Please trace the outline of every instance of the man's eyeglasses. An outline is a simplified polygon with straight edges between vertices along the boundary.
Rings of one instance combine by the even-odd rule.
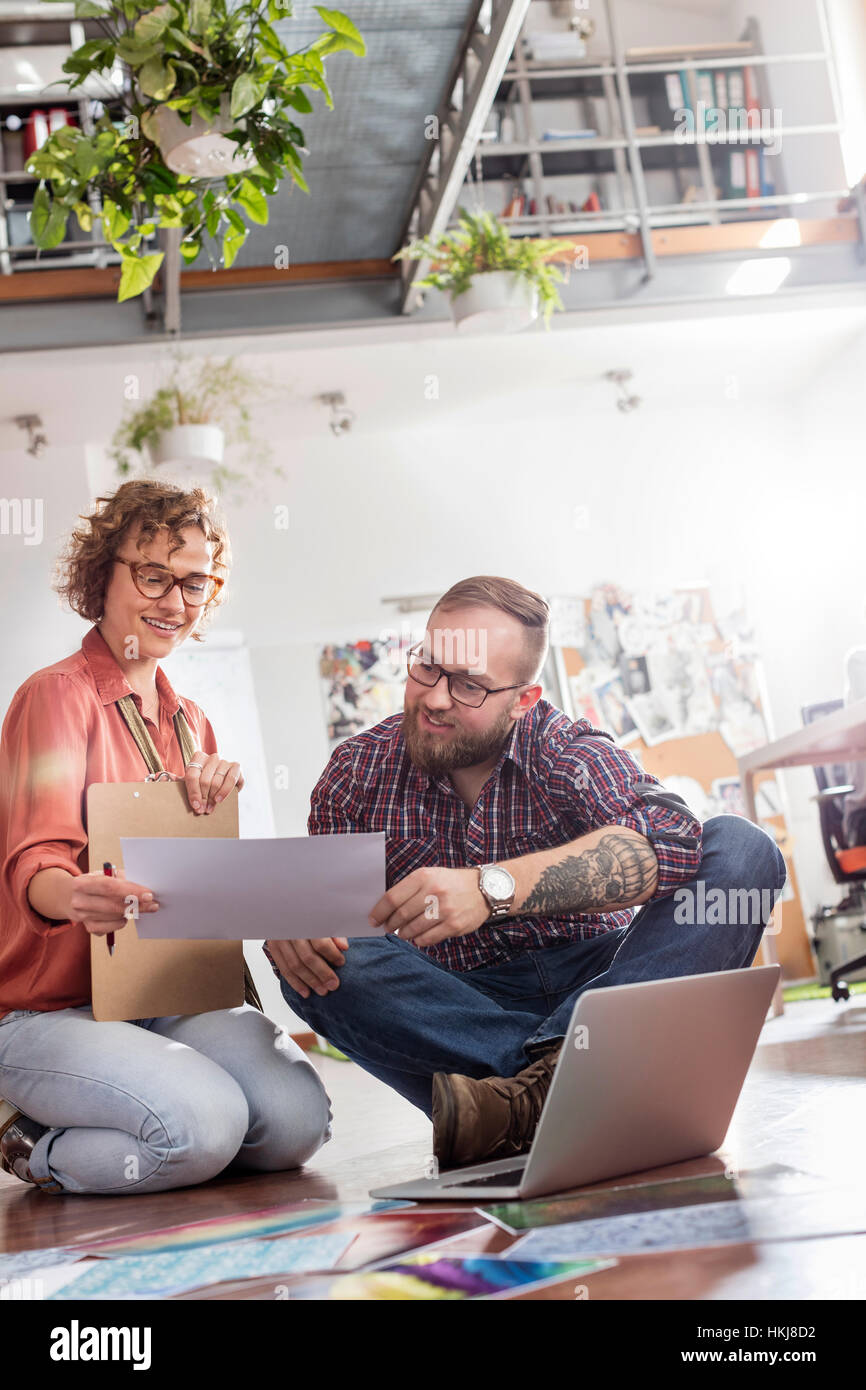
[[[428,688],[434,687],[444,675],[446,679],[449,693],[454,701],[470,707],[480,707],[489,695],[520,688],[527,683],[495,688],[487,687],[462,674],[447,672],[437,665],[425,662],[421,656],[422,646],[411,648],[407,654],[407,669],[410,677]]]
[[[225,583],[221,577],[213,575],[192,574],[181,578],[176,576],[167,568],[156,564],[137,562],[115,557],[115,562],[126,565],[130,569],[136,589],[144,596],[150,598],[160,598],[166,595],[176,586],[180,588],[185,602],[191,606],[201,606],[211,601]]]

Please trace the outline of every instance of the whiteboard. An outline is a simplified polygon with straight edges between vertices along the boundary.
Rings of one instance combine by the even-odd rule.
[[[238,632],[210,633],[201,644],[189,640],[162,664],[178,696],[188,697],[198,704],[212,724],[221,756],[240,763],[245,781],[238,798],[240,837],[268,838],[274,836],[274,820],[270,785],[248,648]]]

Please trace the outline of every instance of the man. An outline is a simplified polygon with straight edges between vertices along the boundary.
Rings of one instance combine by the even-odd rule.
[[[313,793],[309,833],[386,832],[388,892],[370,908],[370,923],[385,929],[383,937],[266,942],[289,1006],[342,1051],[433,1116],[435,1157],[450,1167],[524,1152],[530,1145],[575,1000],[584,989],[748,966],[785,878],[784,860],[768,834],[738,816],[715,816],[702,827],[685,805],[608,736],[585,721],[574,723],[542,698],[538,679],[547,647],[548,609],[543,599],[508,579],[480,576],[457,583],[435,605],[421,649],[411,652],[403,712],[338,745]],[[765,889],[750,922],[718,924],[718,914],[689,911],[689,902],[705,903],[711,889]]]

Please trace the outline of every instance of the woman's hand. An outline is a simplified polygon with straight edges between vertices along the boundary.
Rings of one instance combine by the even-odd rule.
[[[216,753],[210,755],[198,749],[186,768],[184,779],[190,804],[195,814],[208,814],[235,786],[239,790],[244,786],[244,780],[239,763],[221,759]]]
[[[65,888],[66,903],[61,905],[64,920],[82,923],[90,934],[101,936],[121,930],[127,923],[130,916],[135,917],[141,913],[157,911],[159,906],[151,890],[142,885],[131,882],[124,877],[122,869],[117,869],[117,877],[108,877],[101,871],[72,876],[64,874],[70,881]]]

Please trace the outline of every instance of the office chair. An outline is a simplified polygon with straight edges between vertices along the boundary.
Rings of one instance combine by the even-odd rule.
[[[848,846],[843,834],[843,815],[845,799],[853,790],[846,765],[829,764],[813,768],[819,790],[816,796],[823,847],[830,870],[836,883],[850,885],[850,892],[836,906],[819,908],[813,915],[813,946],[817,953],[824,944],[817,933],[821,924],[836,916],[859,916],[860,929],[866,946],[866,845]],[[833,1000],[849,999],[850,993],[845,977],[857,971],[866,969],[866,953],[830,968],[829,979]],[[804,706],[801,710],[802,722],[807,725],[842,709],[845,701],[838,699]]]

